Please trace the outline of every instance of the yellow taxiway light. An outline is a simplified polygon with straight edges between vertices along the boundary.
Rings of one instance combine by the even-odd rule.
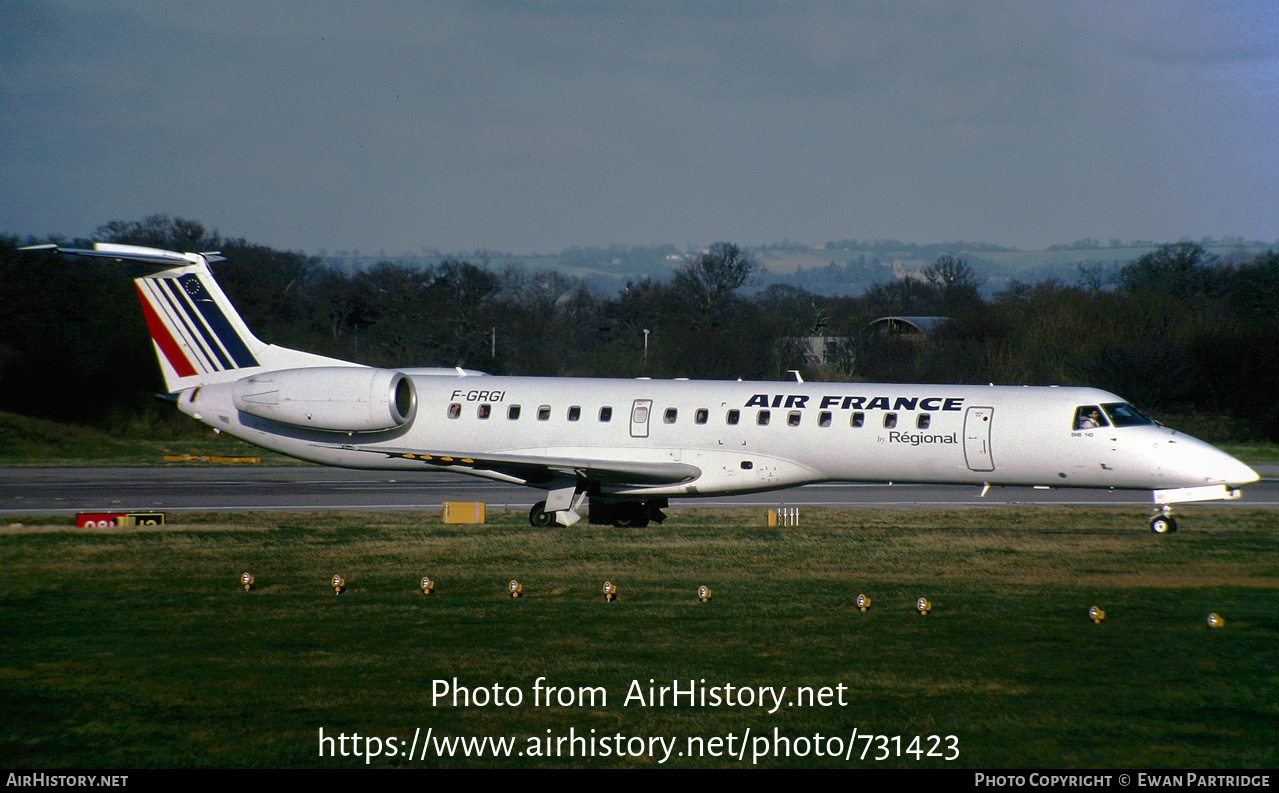
[[[512,579],[507,586],[507,590],[512,598],[517,598],[521,597],[523,588],[522,584],[515,579]]]

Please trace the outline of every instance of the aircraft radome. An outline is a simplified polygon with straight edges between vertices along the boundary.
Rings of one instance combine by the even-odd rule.
[[[98,242],[91,251],[47,245],[28,248],[143,262],[155,271],[134,280],[167,387],[180,410],[216,429],[259,446],[313,462],[350,468],[455,471],[547,490],[529,516],[535,526],[577,523],[588,498],[591,522],[638,526],[661,520],[669,499],[775,490],[827,480],[973,484],[987,490],[991,485],[1151,489],[1157,510],[1149,525],[1157,534],[1176,531],[1171,503],[1239,498],[1237,487],[1259,480],[1255,471],[1211,445],[1153,422],[1119,396],[1094,388],[809,382],[756,382],[494,376],[460,368],[374,368],[264,343],[252,334],[214,279],[207,264],[224,259],[216,253],[184,253]]]

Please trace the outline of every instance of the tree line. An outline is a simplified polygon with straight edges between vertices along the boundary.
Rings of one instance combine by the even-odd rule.
[[[212,265],[216,276],[251,328],[265,341],[377,366],[458,366],[511,375],[788,379],[795,369],[807,380],[1087,385],[1105,388],[1159,414],[1214,416],[1214,439],[1279,439],[1279,256],[1273,250],[1246,261],[1220,261],[1195,242],[1166,245],[1127,264],[1108,279],[1082,268],[1077,282],[1014,283],[989,298],[981,296],[981,280],[963,258],[943,254],[918,277],[881,283],[856,298],[815,295],[794,286],[776,285],[744,296],[759,267],[739,246],[719,242],[675,272],[674,279],[632,281],[613,296],[600,295],[575,279],[553,271],[530,272],[511,266],[496,270],[454,258],[424,268],[382,263],[354,274],[323,266],[320,259],[212,234],[196,221],[156,217],[101,226],[93,239],[188,251],[220,251],[228,260]],[[148,410],[162,383],[130,278],[140,274],[117,262],[18,251],[18,238],[0,238],[0,302],[8,316],[0,326],[0,409],[44,418],[102,425]],[[953,321],[926,338],[865,332],[871,319],[887,316],[947,316]],[[842,340],[833,358],[817,362],[797,340],[815,336]]]

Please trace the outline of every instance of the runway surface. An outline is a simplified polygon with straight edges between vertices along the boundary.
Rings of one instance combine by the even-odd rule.
[[[223,512],[266,511],[381,511],[438,509],[444,501],[484,501],[492,508],[528,508],[541,497],[541,491],[451,473],[362,471],[317,467],[173,467],[169,468],[0,468],[0,515],[10,520],[22,515],[107,511]],[[1038,504],[1047,505],[1153,505],[1150,491],[1115,491],[1060,488],[1041,490],[1025,487],[995,487],[982,499],[979,487],[966,485],[906,485],[878,483],[828,483],[750,495],[671,500],[672,508],[729,506],[968,507]],[[1242,500],[1206,504],[1271,509],[1279,507],[1279,479],[1269,478],[1245,488]],[[1194,504],[1177,506],[1178,510],[1195,508]]]

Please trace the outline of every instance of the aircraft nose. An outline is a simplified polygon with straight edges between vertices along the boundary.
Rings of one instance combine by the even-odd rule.
[[[1224,459],[1221,463],[1221,477],[1228,486],[1236,487],[1256,482],[1260,479],[1259,474],[1246,464],[1229,455],[1222,452]]]
[[[1182,470],[1202,480],[1204,484],[1221,484],[1231,487],[1237,487],[1258,481],[1260,477],[1252,468],[1230,455],[1205,442],[1182,435],[1168,447],[1170,462],[1175,461]]]

